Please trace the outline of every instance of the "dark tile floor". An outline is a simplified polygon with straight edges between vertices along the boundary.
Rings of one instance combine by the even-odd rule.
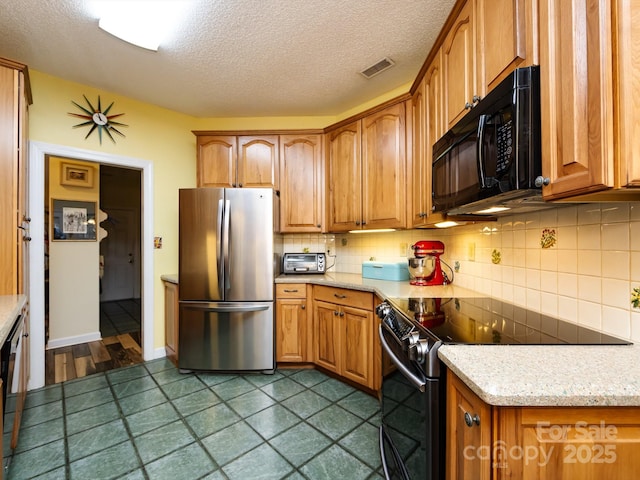
[[[132,333],[139,333],[141,329],[141,299],[132,299],[109,301],[100,303],[100,330],[102,337],[111,337],[119,334]]]
[[[205,373],[182,375],[166,358],[45,387],[28,393],[18,446],[13,454],[7,451],[8,438],[5,431],[5,479],[166,479],[177,480],[208,479],[267,479],[350,480],[382,478],[378,448],[379,404],[376,399],[316,370],[279,370],[273,375],[232,375]],[[11,412],[15,400],[9,397],[6,408]],[[7,424],[13,420],[9,412]]]

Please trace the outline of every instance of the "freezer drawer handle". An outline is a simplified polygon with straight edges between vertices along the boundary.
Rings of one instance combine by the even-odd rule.
[[[184,307],[191,310],[200,310],[218,312],[254,312],[267,310],[270,305],[249,306],[235,306],[213,307],[205,306],[190,305]]]

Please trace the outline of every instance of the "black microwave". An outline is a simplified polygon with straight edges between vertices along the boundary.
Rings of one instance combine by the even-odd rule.
[[[527,211],[537,209],[544,205],[541,194],[541,163],[539,66],[517,68],[474,107],[434,145],[432,169],[432,208],[434,212],[445,212],[451,215],[470,214],[482,214],[491,215],[501,212]]]

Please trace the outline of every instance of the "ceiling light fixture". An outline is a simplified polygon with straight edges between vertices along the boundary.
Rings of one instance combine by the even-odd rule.
[[[161,42],[172,29],[179,20],[180,14],[188,3],[174,0],[118,1],[100,1],[95,5],[98,9],[99,27],[114,36],[134,45],[153,51],[157,51]]]

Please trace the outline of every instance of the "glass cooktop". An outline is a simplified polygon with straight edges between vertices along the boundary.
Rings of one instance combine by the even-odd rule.
[[[556,344],[579,345],[620,345],[631,344],[630,341],[622,339],[515,305],[488,297],[474,298],[389,298],[391,304],[421,328],[429,331],[446,343],[549,345]]]

